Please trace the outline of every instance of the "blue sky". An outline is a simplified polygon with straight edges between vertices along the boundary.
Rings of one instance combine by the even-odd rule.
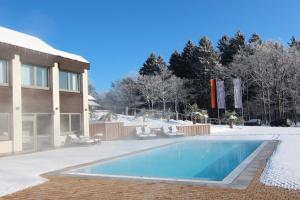
[[[138,70],[151,52],[159,54],[168,61],[170,54],[176,49],[181,50],[189,38],[196,43],[202,36],[206,35],[216,44],[219,38],[224,34],[233,35],[237,30],[241,30],[247,37],[253,32],[260,34],[264,40],[277,40],[287,43],[293,34],[300,39],[300,1],[294,0],[206,0],[98,0],[28,0],[24,1],[18,0],[1,0],[0,7],[0,26],[6,27],[37,36],[59,49],[79,54],[91,61],[90,80],[100,92],[109,90],[112,81],[119,79]]]

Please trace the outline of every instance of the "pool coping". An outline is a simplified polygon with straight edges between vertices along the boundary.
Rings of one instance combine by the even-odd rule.
[[[74,171],[85,167],[116,159],[124,157],[167,146],[178,143],[183,141],[173,142],[166,144],[137,151],[108,158],[103,159],[92,162],[65,168],[61,170],[50,172],[43,175],[48,176],[65,176],[74,178],[97,179],[116,179],[123,180],[140,181],[144,181],[154,183],[160,183],[183,184],[194,185],[214,187],[229,188],[236,189],[243,189],[247,188],[250,183],[255,176],[259,168],[262,160],[267,160],[276,148],[279,140],[263,140],[262,144],[253,152],[221,181],[215,181],[200,179],[202,180],[184,179],[165,178],[149,177],[133,176],[98,174],[91,174],[75,172]],[[251,141],[260,141],[258,140],[248,140]],[[249,141],[247,140],[239,140],[242,141]]]

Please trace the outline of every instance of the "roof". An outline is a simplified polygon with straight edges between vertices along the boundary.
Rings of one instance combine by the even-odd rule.
[[[101,106],[99,104],[93,101],[89,101],[88,104],[90,106]]]
[[[56,49],[48,44],[42,40],[36,37],[26,34],[19,32],[6,28],[0,26],[0,42],[9,44],[29,49],[45,53],[70,59],[86,63],[89,63],[86,59],[78,55],[73,54]]]
[[[93,96],[89,95],[88,96],[88,100],[90,101],[92,101],[96,100]]]

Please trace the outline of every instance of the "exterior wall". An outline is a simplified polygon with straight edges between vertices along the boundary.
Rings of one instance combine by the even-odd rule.
[[[52,80],[51,78],[52,86],[52,102],[53,120],[53,132],[54,146],[56,147],[61,145],[60,128],[60,107],[59,82],[59,72],[58,63],[54,63],[54,65],[52,69]]]
[[[11,75],[12,95],[12,123],[13,147],[13,151],[16,152],[22,151],[22,105],[21,84],[21,64],[19,55],[15,55],[14,59],[12,60],[11,71]]]
[[[83,98],[82,93],[61,91],[59,92],[60,104],[60,112],[63,113],[82,113],[83,109]]]
[[[0,154],[3,154],[12,153],[12,147],[13,143],[10,139],[9,141],[0,141]]]
[[[88,90],[87,69],[89,68],[89,64],[39,52],[19,47],[13,45],[5,44],[0,42],[0,59],[8,60],[10,64],[9,71],[9,86],[4,86],[0,85],[0,113],[11,113],[11,128],[10,130],[11,140],[5,141],[0,141],[0,154],[22,151],[22,115],[25,113],[48,113],[52,114],[53,118],[51,122],[53,127],[53,141],[54,147],[64,144],[66,136],[60,136],[60,113],[80,113],[81,115],[82,123],[85,135],[89,135],[88,128],[88,117],[88,108],[86,115],[84,110],[88,107],[85,104],[87,97]],[[46,67],[49,68],[49,89],[41,89],[26,87],[22,87],[21,82],[21,72],[22,74],[21,64],[28,64]],[[83,90],[79,92],[59,92],[59,69],[63,69],[72,72],[82,73],[81,77],[83,77],[80,87]]]
[[[22,88],[22,109],[23,113],[52,113],[52,92],[49,88],[49,90],[44,89],[24,88]]]
[[[89,134],[89,116],[88,99],[88,73],[86,69],[85,69],[81,79],[82,81],[81,86],[82,84],[82,91],[83,101],[82,105],[83,111],[83,134],[86,136],[90,135]]]

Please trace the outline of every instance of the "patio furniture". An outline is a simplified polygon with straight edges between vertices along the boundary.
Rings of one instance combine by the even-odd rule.
[[[150,137],[155,137],[156,135],[157,134],[153,133],[149,127],[144,127],[144,133]]]
[[[144,132],[142,128],[143,127],[136,127],[136,136],[141,139],[154,137],[157,135],[152,133],[151,132],[151,131],[149,127],[145,127],[144,130]]]
[[[176,132],[172,132],[169,127],[170,126],[163,126],[162,129],[163,134],[169,137],[176,136],[177,136],[177,133]]]
[[[97,133],[94,135],[94,139],[97,143],[101,143],[102,139],[102,137],[105,135],[102,133]]]
[[[184,133],[178,131],[177,127],[174,125],[171,126],[171,131],[172,133],[176,133],[177,136],[184,136]]]
[[[67,139],[66,143],[69,145],[86,145],[95,144],[96,142],[96,141],[92,139],[88,136],[80,136],[78,137],[77,135],[73,134],[69,134],[68,136],[67,134]]]

